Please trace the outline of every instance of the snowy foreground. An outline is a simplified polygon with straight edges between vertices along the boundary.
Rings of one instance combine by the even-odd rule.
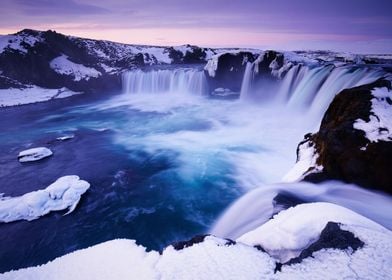
[[[76,207],[81,197],[81,195],[85,193],[90,186],[88,182],[81,180],[78,176],[72,175],[74,176],[65,176],[58,179],[45,189],[31,192],[18,197],[0,197],[0,222],[10,222],[20,220],[26,220],[31,221],[49,213],[49,212],[63,210],[68,208],[67,214],[71,213]]]
[[[236,242],[209,236],[182,249],[177,247],[169,246],[161,254],[155,251],[147,252],[144,247],[136,245],[135,241],[123,239],[110,241],[66,255],[44,265],[10,272],[0,275],[0,279],[338,279],[387,279],[392,273],[392,233],[380,225],[348,209],[329,203],[310,203],[297,206],[281,212],[263,225],[239,238]],[[289,257],[298,256],[299,252],[318,240],[328,222],[336,222],[341,230],[345,231],[361,244],[358,248],[334,249],[329,246],[314,251],[312,257],[306,257],[296,263],[284,264]],[[260,245],[265,251],[257,248],[251,245]]]

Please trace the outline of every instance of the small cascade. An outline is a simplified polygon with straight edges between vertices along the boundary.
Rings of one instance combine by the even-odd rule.
[[[244,75],[241,86],[240,97],[242,99],[249,99],[249,98],[251,95],[251,87],[253,79],[253,74],[254,64],[249,62],[247,62],[245,70]]]
[[[177,94],[190,94],[201,95],[206,94],[207,88],[207,82],[203,71],[196,69],[180,69],[171,70],[163,69],[148,71],[137,70],[133,71],[129,71],[123,74],[123,87],[124,93],[139,94],[160,94],[164,93]]]
[[[305,113],[308,113],[311,118],[319,121],[337,93],[343,90],[373,82],[378,79],[383,77],[387,74],[381,68],[373,67],[369,67],[358,65],[349,65],[336,67],[330,64],[330,65],[321,66],[312,68],[308,66],[298,65],[293,66],[287,73],[281,82],[279,89],[274,98],[276,102],[286,106],[292,110],[299,110]]]

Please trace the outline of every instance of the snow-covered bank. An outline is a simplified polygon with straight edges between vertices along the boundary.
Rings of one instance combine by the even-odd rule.
[[[209,236],[182,249],[177,250],[172,246],[167,247],[161,254],[155,251],[146,252],[145,247],[137,246],[133,240],[113,240],[82,250],[77,251],[59,258],[42,266],[32,267],[9,272],[0,275],[0,279],[136,279],[295,279],[336,279],[337,274],[342,279],[386,279],[392,274],[392,233],[381,226],[351,211],[332,204],[316,203],[288,209],[263,226],[270,228],[275,235],[265,245],[275,245],[283,248],[287,245],[300,244],[304,240],[315,243],[323,230],[322,225],[331,218],[340,224],[340,228],[353,234],[364,245],[354,249],[339,249],[330,244],[325,243],[326,247],[313,253],[313,257],[307,257],[300,262],[290,265],[280,264],[266,252],[257,248],[241,243]],[[304,210],[313,218],[303,220]],[[311,234],[307,234],[303,227],[312,227]],[[332,215],[326,215],[319,210],[326,210],[331,211]],[[292,234],[292,239],[287,239],[288,234]],[[310,226],[314,221],[317,226]],[[286,222],[289,216],[291,221]],[[283,230],[282,224],[286,225]]]
[[[38,148],[34,148],[22,151],[19,153],[18,158],[19,162],[26,162],[37,161],[53,155],[53,153],[50,149],[43,147],[36,147]]]
[[[81,93],[72,91],[66,88],[55,89],[51,89],[43,88],[36,86],[33,86],[25,88],[18,88],[0,89],[0,107],[15,106],[47,101],[49,100],[56,99],[64,98]]]
[[[90,186],[88,182],[82,180],[77,176],[73,175],[59,178],[45,189],[31,192],[18,197],[0,197],[0,222],[6,222],[4,223],[20,220],[26,220],[31,221],[49,213],[49,212],[63,210],[68,208],[67,214],[71,213],[76,207],[81,197],[81,195],[85,193]]]

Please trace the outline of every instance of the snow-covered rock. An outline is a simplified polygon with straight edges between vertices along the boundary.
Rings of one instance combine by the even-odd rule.
[[[392,141],[392,94],[391,90],[386,87],[382,87],[380,88],[375,88],[371,93],[374,97],[371,101],[371,114],[368,122],[362,119],[358,119],[353,125],[355,129],[363,130],[366,134],[366,136],[371,142],[386,141]]]
[[[324,115],[318,132],[310,135],[306,135],[306,140],[314,149],[313,154],[308,157],[316,160],[305,173],[305,180],[316,182],[333,179],[337,179],[367,187],[382,190],[392,194],[392,179],[390,175],[392,171],[392,140],[391,136],[392,126],[391,120],[392,116],[391,112],[392,106],[391,81],[383,78],[371,83],[343,90],[335,96]]]
[[[38,161],[45,158],[50,156],[53,155],[53,152],[49,149],[45,147],[36,147],[38,148],[33,148],[19,152],[18,158],[19,162],[27,162]]]
[[[283,263],[288,261],[292,258],[299,256],[300,253],[312,243],[317,240],[321,232],[330,221],[350,226],[357,226],[383,232],[389,232],[388,230],[376,223],[346,208],[329,203],[319,202],[317,203],[309,203],[297,205],[297,206],[281,212],[268,222],[238,238],[237,241],[246,244],[254,246],[259,245],[271,255]]]
[[[291,182],[298,181],[302,179],[309,173],[317,173],[322,171],[323,167],[317,164],[317,159],[319,155],[315,149],[315,145],[308,137],[298,145],[297,152],[297,161],[293,167],[282,179],[283,182]]]
[[[0,222],[6,223],[21,220],[31,221],[47,214],[52,211],[56,211],[63,210],[68,208],[68,214],[74,211],[81,197],[81,195],[85,193],[90,186],[88,182],[81,180],[78,176],[72,175],[61,177],[45,189],[30,192],[18,197],[0,197]]]
[[[46,101],[54,99],[59,99],[69,97],[75,95],[81,94],[81,92],[75,92],[70,90],[66,88],[55,89],[51,89],[43,88],[35,86],[29,86],[24,88],[16,88],[0,89],[0,107],[14,106],[21,105],[29,104]]]
[[[68,56],[64,55],[62,55],[53,59],[50,63],[50,67],[56,72],[62,75],[70,75],[74,77],[73,80],[75,81],[88,80],[92,77],[96,78],[100,76],[101,74],[100,72],[93,68],[87,67],[83,65],[79,64],[73,62],[68,59]]]
[[[161,254],[155,251],[147,252],[145,248],[137,245],[134,240],[114,240],[68,254],[44,265],[8,272],[0,275],[0,279],[52,279],[56,280],[67,279],[125,279],[129,278],[146,279],[307,279],[334,279],[338,278],[355,279],[386,279],[392,274],[392,267],[388,264],[392,263],[392,233],[381,226],[347,209],[332,204],[316,203],[303,205],[286,210],[246,237],[244,241],[252,244],[263,242],[264,247],[276,248],[283,256],[286,249],[289,254],[294,249],[303,248],[317,240],[329,220],[336,220],[343,231],[352,233],[362,246],[356,246],[356,250],[332,248],[322,248],[312,253],[312,257],[308,257],[295,264],[279,264],[276,259],[258,247],[238,242],[229,242],[224,239],[208,236],[198,242],[177,250],[172,246],[167,247]]]

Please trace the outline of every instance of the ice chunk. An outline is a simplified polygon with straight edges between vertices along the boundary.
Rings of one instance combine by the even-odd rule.
[[[38,148],[34,148],[26,150],[25,150],[19,153],[18,158],[19,161],[22,162],[26,162],[37,161],[53,155],[53,152],[49,149],[45,147],[36,147]]]
[[[85,193],[90,186],[88,182],[81,180],[78,176],[72,175],[59,178],[45,189],[31,192],[18,197],[0,197],[0,222],[10,222],[20,220],[26,220],[31,221],[47,214],[52,211],[56,211],[63,210],[68,208],[69,210],[66,214],[71,213],[77,205],[81,197],[81,195]]]

